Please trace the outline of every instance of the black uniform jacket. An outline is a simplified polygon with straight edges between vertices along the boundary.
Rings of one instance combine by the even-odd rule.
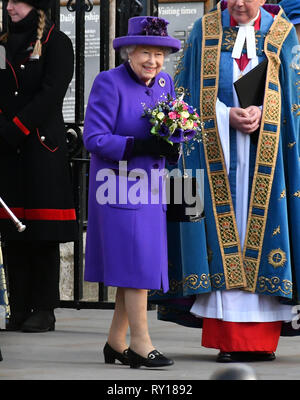
[[[76,240],[77,226],[74,206],[69,163],[67,157],[66,134],[62,113],[63,100],[73,75],[74,59],[72,43],[65,34],[55,29],[50,23],[42,40],[42,56],[38,59],[30,59],[35,39],[35,35],[12,57],[6,44],[6,68],[0,71],[0,196],[17,216],[26,226],[26,231],[19,233],[3,208],[0,208],[0,230],[2,240],[46,240],[64,242]]]

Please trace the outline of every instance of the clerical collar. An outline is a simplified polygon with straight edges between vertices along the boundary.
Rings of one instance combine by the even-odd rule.
[[[238,24],[239,28],[234,47],[232,53],[232,58],[238,59],[241,57],[244,45],[246,40],[247,55],[248,59],[256,58],[256,47],[255,34],[254,30],[256,27],[258,22],[260,22],[260,11],[259,9],[257,16],[246,24]],[[231,21],[234,21],[233,17]]]

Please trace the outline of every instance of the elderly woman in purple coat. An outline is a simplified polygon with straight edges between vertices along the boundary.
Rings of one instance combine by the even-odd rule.
[[[153,346],[148,330],[147,315],[147,289],[159,289],[168,290],[166,219],[166,206],[163,200],[163,175],[165,160],[178,159],[179,145],[170,143],[150,134],[151,126],[149,120],[143,117],[145,107],[153,108],[157,102],[165,99],[168,94],[175,96],[172,78],[167,73],[161,72],[166,53],[179,51],[181,42],[167,34],[167,20],[155,17],[134,17],[129,20],[127,36],[116,38],[113,43],[115,50],[121,50],[125,63],[111,70],[102,72],[96,77],[90,96],[86,113],[84,132],[84,142],[87,149],[91,154],[89,195],[89,215],[87,232],[85,277],[87,281],[102,282],[107,286],[117,287],[114,313],[107,341],[103,350],[106,363],[113,363],[117,360],[133,368],[142,366],[153,367],[172,365],[173,361],[166,357]],[[126,340],[128,326],[130,330],[130,342],[129,349]]]

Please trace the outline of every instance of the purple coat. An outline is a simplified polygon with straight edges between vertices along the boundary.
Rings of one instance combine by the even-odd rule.
[[[148,156],[130,157],[134,138],[149,138],[151,126],[147,118],[142,117],[144,106],[153,107],[158,100],[169,93],[174,95],[174,86],[170,76],[162,72],[158,74],[152,86],[147,86],[137,78],[127,63],[111,70],[102,72],[96,77],[89,99],[84,126],[84,144],[91,154],[89,192],[88,226],[87,231],[85,277],[87,281],[103,282],[107,286],[168,290],[168,275],[166,221],[166,206],[162,202],[162,179],[150,179],[151,173],[164,170],[165,159]],[[138,172],[138,178],[131,173]],[[156,204],[150,203],[150,196]],[[103,204],[107,198],[109,203]],[[138,184],[140,191],[136,190]]]

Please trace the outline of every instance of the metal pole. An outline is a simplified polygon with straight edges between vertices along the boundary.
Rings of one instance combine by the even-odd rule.
[[[110,4],[109,0],[101,0],[100,7],[100,71],[108,70],[110,65],[109,60],[109,51],[110,47],[109,38],[109,34],[110,26],[109,28],[110,20],[110,14],[109,12]]]
[[[110,4],[109,13],[109,69],[111,69],[115,67],[115,51],[113,48],[113,40],[116,36],[116,0],[109,0]]]
[[[76,0],[75,11],[76,9],[75,24],[75,30],[76,34],[75,41],[75,100],[75,123],[79,125],[83,124],[84,120],[84,91],[85,57],[84,50],[85,52],[85,0]]]

